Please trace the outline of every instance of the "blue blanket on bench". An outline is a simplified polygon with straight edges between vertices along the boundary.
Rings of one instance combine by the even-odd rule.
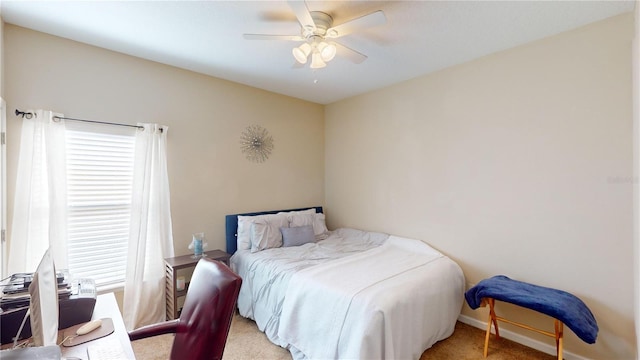
[[[511,279],[501,274],[481,281],[465,293],[465,298],[472,310],[479,307],[483,298],[492,298],[524,307],[543,313],[561,321],[565,324],[581,339],[590,344],[595,343],[598,331],[598,325],[593,315],[587,306],[577,297],[564,291],[535,285]]]

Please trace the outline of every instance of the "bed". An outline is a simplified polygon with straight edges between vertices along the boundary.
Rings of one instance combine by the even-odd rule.
[[[289,350],[294,359],[416,359],[436,342],[452,335],[463,302],[465,281],[461,269],[455,262],[421,241],[381,233],[345,228],[327,231],[321,207],[226,215],[227,252],[231,254],[230,266],[243,280],[238,301],[238,309],[241,316],[252,319],[272,342]]]

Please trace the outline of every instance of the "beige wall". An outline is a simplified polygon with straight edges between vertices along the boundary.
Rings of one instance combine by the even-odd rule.
[[[4,21],[0,16],[0,97],[4,98],[4,34]]]
[[[635,357],[633,288],[632,153],[631,41],[634,16],[627,14],[360,96],[325,106],[326,198],[329,227],[356,227],[422,239],[453,258],[463,267],[469,285],[496,274],[569,291],[583,299],[594,312],[601,328],[596,345],[586,345],[567,329],[567,351],[592,358],[627,359]],[[508,316],[553,330],[551,321],[534,313],[502,305],[498,309]],[[472,311],[465,305],[463,315],[485,321],[485,310]],[[537,337],[521,330],[514,330],[526,336]],[[540,339],[547,344],[554,343],[547,338]]]
[[[4,26],[4,22],[0,13],[0,98],[4,99]],[[0,243],[0,275],[5,276],[6,255],[6,251],[5,249],[6,243]],[[4,153],[5,147],[3,146],[0,150],[0,184],[4,183],[1,179],[5,179],[5,162]],[[4,219],[6,215],[6,211],[4,208],[6,194],[0,189],[0,219]],[[7,113],[6,106],[5,107],[1,107],[5,114]],[[0,114],[0,118],[4,115]],[[1,220],[0,224],[2,224]]]
[[[636,359],[640,360],[640,2],[636,1],[635,8],[635,34],[633,44],[633,54],[632,61],[634,74],[633,79],[634,122],[634,189],[634,221],[635,267],[635,321],[637,352]]]
[[[205,232],[210,249],[224,249],[224,215],[236,212],[315,205],[324,205],[324,139],[323,135],[324,115],[322,106],[94,47],[7,24],[5,30],[6,101],[9,110],[34,108],[51,109],[71,117],[124,123],[151,122],[168,125],[168,162],[175,250],[177,255],[187,254],[192,232]],[[266,128],[273,137],[276,147],[266,163],[256,164],[245,159],[239,148],[240,134],[249,124],[257,124]],[[7,117],[8,137],[8,208],[12,210],[21,120],[11,114]],[[9,225],[12,218],[9,210]]]

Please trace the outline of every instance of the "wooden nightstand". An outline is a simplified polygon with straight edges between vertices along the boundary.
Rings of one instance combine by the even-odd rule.
[[[166,320],[178,319],[182,307],[178,302],[182,297],[186,296],[189,284],[189,280],[192,272],[200,258],[193,258],[191,254],[165,259],[166,303]],[[229,266],[229,254],[221,250],[212,250],[204,253],[207,258],[220,261]],[[177,291],[177,280],[179,270],[185,273],[185,285],[184,290]]]

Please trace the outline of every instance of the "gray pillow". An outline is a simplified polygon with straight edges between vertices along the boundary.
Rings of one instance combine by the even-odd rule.
[[[315,237],[313,227],[312,225],[306,225],[304,226],[292,227],[288,228],[284,227],[281,227],[280,230],[282,234],[283,242],[283,247],[299,246],[311,242],[315,242]]]

